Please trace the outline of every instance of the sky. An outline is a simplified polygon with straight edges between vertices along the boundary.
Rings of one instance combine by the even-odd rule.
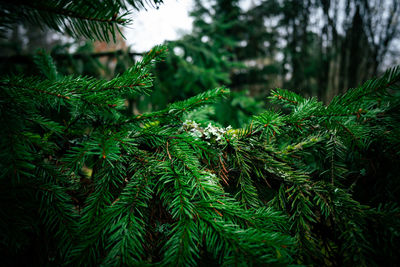
[[[185,33],[191,32],[193,19],[188,15],[193,5],[193,0],[164,0],[164,3],[160,5],[158,9],[150,7],[146,10],[142,10],[138,12],[134,12],[132,17],[133,21],[130,26],[124,29],[124,33],[128,45],[131,45],[133,51],[138,52],[142,52],[150,50],[154,45],[161,44],[166,40],[173,40],[177,39]]]

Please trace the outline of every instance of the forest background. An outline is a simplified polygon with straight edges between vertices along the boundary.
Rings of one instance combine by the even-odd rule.
[[[196,0],[190,14],[193,19],[192,32],[186,34],[177,40],[165,41],[170,51],[164,63],[158,63],[155,70],[156,80],[152,97],[129,100],[131,112],[136,114],[161,109],[175,100],[182,100],[214,87],[222,85],[228,86],[234,92],[230,98],[216,105],[208,116],[226,126],[240,127],[249,122],[250,116],[260,111],[265,105],[265,97],[269,95],[270,90],[276,88],[288,88],[305,96],[315,96],[327,104],[336,95],[361,84],[369,78],[382,74],[387,68],[400,64],[400,7],[396,0],[377,1],[352,0],[344,1],[283,0],[279,1],[250,1],[248,8],[244,8],[243,1],[204,1]],[[116,43],[94,42],[83,39],[60,38],[59,34],[50,30],[43,31],[37,26],[27,23],[17,26],[7,32],[8,40],[2,41],[0,55],[2,60],[1,71],[11,73],[24,69],[33,74],[31,55],[39,48],[44,48],[51,53],[62,72],[109,78],[124,71],[146,51],[133,51],[120,36]],[[74,56],[69,55],[72,50]]]

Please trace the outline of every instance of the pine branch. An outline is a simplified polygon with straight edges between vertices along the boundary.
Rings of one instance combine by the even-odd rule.
[[[48,1],[38,1],[32,2],[24,0],[20,0],[15,2],[3,1],[0,2],[3,11],[1,25],[15,23],[22,18],[43,28],[46,27],[62,33],[66,33],[74,37],[84,36],[90,39],[96,39],[106,41],[110,41],[110,34],[115,42],[117,32],[122,35],[119,26],[124,26],[131,22],[126,17],[131,13],[127,11],[129,5],[138,10],[146,6],[145,2],[141,0],[117,1],[89,1],[85,0],[77,1],[66,0]],[[149,0],[148,4],[155,7],[163,1],[154,0],[155,6]]]

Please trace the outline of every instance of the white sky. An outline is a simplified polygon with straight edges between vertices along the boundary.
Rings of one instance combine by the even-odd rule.
[[[189,13],[192,8],[193,4],[192,0],[164,0],[164,3],[160,5],[158,9],[150,7],[146,10],[142,10],[138,12],[134,12],[132,17],[133,21],[128,27],[124,29],[124,33],[128,45],[131,45],[133,51],[138,52],[143,52],[151,49],[154,45],[161,44],[166,40],[173,40],[177,39],[185,33],[191,32],[193,19],[189,17]]]

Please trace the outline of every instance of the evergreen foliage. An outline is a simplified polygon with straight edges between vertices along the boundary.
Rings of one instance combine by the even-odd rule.
[[[85,0],[76,1],[68,0],[59,0],[51,1],[41,0],[35,1],[20,0],[16,1],[1,1],[0,4],[1,9],[0,32],[2,36],[8,26],[25,20],[43,27],[47,27],[56,31],[63,32],[75,37],[83,36],[88,38],[109,41],[111,35],[115,41],[116,32],[120,33],[118,26],[128,25],[129,21],[126,17],[129,14],[128,9],[132,7],[138,10],[145,7],[146,2],[152,5],[162,3],[162,0],[156,0],[152,1],[144,0],[119,0],[115,1]]]
[[[290,91],[279,89],[272,91],[270,101],[282,108],[267,110],[253,117],[251,123],[242,129],[221,128],[201,120],[201,110],[230,93],[229,88],[219,87],[168,105],[165,109],[137,115],[126,113],[125,99],[150,94],[154,78],[150,72],[152,65],[166,57],[166,46],[156,46],[125,72],[109,80],[74,75],[64,76],[57,71],[51,57],[42,50],[35,55],[35,62],[43,75],[31,77],[20,74],[0,77],[0,148],[0,213],[0,250],[6,263],[12,265],[130,266],[135,265],[192,266],[210,264],[221,265],[259,266],[295,264],[349,266],[385,265],[394,266],[399,260],[397,252],[400,247],[399,188],[400,67],[388,70],[382,77],[373,79],[336,97],[327,106],[315,98],[305,98]],[[93,28],[81,18],[72,16],[71,22],[83,28],[73,33],[102,38],[114,30],[108,26],[108,15],[101,9],[94,15],[100,20]],[[57,14],[49,18],[33,15],[40,23],[62,26]],[[110,10],[115,6],[125,8],[120,2],[100,2]],[[138,6],[142,1],[130,1]]]
[[[193,32],[184,36],[178,40],[166,42],[169,52],[165,60],[156,64],[154,71],[156,79],[154,83],[154,92],[149,101],[154,108],[164,108],[167,104],[177,100],[182,100],[220,85],[231,86],[234,73],[245,68],[244,64],[240,63],[234,52],[237,48],[240,34],[245,28],[239,18],[242,14],[239,5],[239,1],[230,1],[219,0],[215,1],[195,1],[194,8],[191,14],[193,20]],[[230,125],[238,128],[248,122],[252,112],[261,110],[262,102],[257,99],[249,98],[247,90],[240,92],[231,87],[232,91],[229,97],[209,108],[207,114],[209,121],[213,121],[225,126]],[[141,106],[145,107],[147,103],[144,101]]]

